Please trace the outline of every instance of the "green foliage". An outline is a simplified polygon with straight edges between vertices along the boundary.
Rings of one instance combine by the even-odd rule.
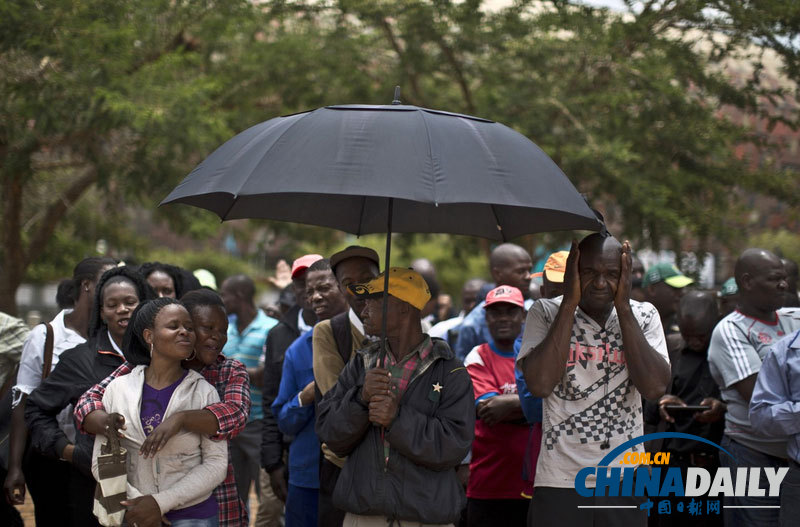
[[[760,118],[768,125],[798,125],[800,7],[791,2],[692,1],[645,2],[625,16],[574,1],[519,1],[497,10],[478,0],[359,0],[232,2],[147,0],[132,3],[103,0],[54,0],[46,2],[7,2],[0,4],[0,167],[1,199],[0,297],[24,279],[50,279],[67,273],[73,261],[91,252],[101,236],[118,252],[161,255],[167,260],[210,268],[224,276],[234,269],[268,269],[276,259],[314,251],[327,254],[354,241],[341,233],[272,221],[220,226],[212,214],[177,205],[155,210],[152,218],[195,240],[196,251],[187,256],[155,247],[131,232],[142,210],[150,213],[171,188],[217,146],[241,130],[275,116],[335,103],[389,103],[395,83],[402,85],[404,102],[475,114],[505,123],[535,141],[557,162],[592,204],[603,210],[612,228],[642,247],[689,237],[731,244],[746,225],[741,197],[765,193],[793,206],[800,205],[800,184],[795,174],[734,156],[735,147],[754,144],[775,158],[780,146],[722,116],[725,108]],[[405,235],[395,237],[395,262],[403,264],[423,254],[436,263],[445,288],[454,293],[468,276],[484,274],[488,242],[463,237]],[[246,249],[244,265],[219,255],[219,233],[231,232]],[[525,247],[560,245],[571,233],[556,233],[523,240]],[[778,57],[780,71],[789,82],[774,82],[767,66],[768,55]],[[733,59],[753,66],[740,78],[730,79]],[[383,238],[358,240],[384,252]]]
[[[800,262],[800,236],[796,233],[788,231],[784,229],[770,232],[765,232],[752,236],[748,240],[748,247],[758,247],[766,249],[778,254],[782,257],[790,259],[796,262]]]

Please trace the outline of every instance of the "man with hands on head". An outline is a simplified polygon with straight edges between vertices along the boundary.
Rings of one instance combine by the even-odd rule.
[[[535,478],[535,490],[528,516],[528,525],[541,524],[591,525],[595,522],[646,524],[646,514],[638,509],[638,498],[620,498],[580,497],[574,489],[576,475],[581,468],[595,465],[611,449],[643,433],[641,396],[654,400],[663,395],[670,381],[670,370],[663,330],[658,313],[652,305],[631,300],[631,248],[627,240],[623,245],[606,233],[588,235],[579,244],[573,241],[566,267],[564,297],[539,300],[530,310],[517,363],[532,394],[543,398],[543,438]],[[616,508],[577,508],[581,506],[634,505],[636,509]],[[584,484],[590,488],[596,485],[591,475]],[[642,445],[635,445],[633,451],[642,452]]]
[[[317,408],[317,434],[336,455],[347,457],[333,495],[333,504],[346,512],[344,526],[386,526],[388,522],[401,521],[403,526],[451,524],[457,521],[466,499],[454,469],[468,452],[472,441],[475,415],[472,385],[467,371],[443,340],[431,338],[422,332],[419,313],[431,297],[428,288],[420,274],[408,269],[390,268],[386,320],[386,352],[384,365],[380,342],[370,344],[346,365],[334,387],[326,393]],[[362,316],[366,333],[381,335],[384,274],[367,283],[350,286],[350,292],[367,300]]]

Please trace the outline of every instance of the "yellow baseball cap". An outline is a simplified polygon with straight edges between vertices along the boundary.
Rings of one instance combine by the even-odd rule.
[[[411,305],[417,309],[422,310],[431,297],[430,291],[427,284],[420,274],[410,269],[392,266],[389,270],[389,283],[388,294]],[[363,284],[355,284],[348,286],[349,291],[356,297],[371,297],[384,292],[384,273],[380,273],[375,279]]]

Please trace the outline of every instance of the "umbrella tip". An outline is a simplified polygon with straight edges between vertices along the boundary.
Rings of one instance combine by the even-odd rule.
[[[400,99],[401,89],[399,85],[395,86],[394,93],[394,99],[392,102],[393,105],[398,105],[402,104],[401,100]]]

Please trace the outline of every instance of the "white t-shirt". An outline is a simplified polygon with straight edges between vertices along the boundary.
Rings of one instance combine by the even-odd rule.
[[[40,324],[32,329],[23,347],[17,378],[17,383],[13,388],[13,408],[19,403],[23,394],[28,395],[41,384],[46,334],[45,324]],[[51,370],[57,365],[60,355],[65,351],[73,348],[85,342],[85,339],[76,332],[64,326],[64,316],[73,310],[62,310],[50,323],[53,329],[53,356]]]
[[[595,466],[612,449],[626,441],[643,435],[642,398],[629,377],[619,322],[615,308],[610,314],[604,328],[578,308],[575,312],[570,347],[570,353],[563,378],[543,401],[542,443],[535,476],[535,486],[565,488],[573,488],[575,476],[581,468]],[[538,300],[528,313],[521,349],[517,361],[521,360],[545,338],[557,314],[562,298]],[[649,344],[669,363],[665,337],[657,310],[652,304],[630,301],[633,313]],[[595,477],[586,478],[586,487],[595,487]],[[643,449],[640,443],[629,451],[640,453]],[[601,443],[609,441],[610,449],[601,449]]]
[[[800,308],[784,308],[777,311],[775,322],[768,322],[746,316],[737,310],[732,312],[720,321],[714,329],[708,351],[709,368],[712,376],[720,387],[722,398],[728,405],[725,420],[725,435],[754,450],[778,457],[786,457],[786,437],[769,437],[752,428],[749,419],[749,401],[744,401],[734,385],[760,371],[763,358],[778,340],[800,328]]]

